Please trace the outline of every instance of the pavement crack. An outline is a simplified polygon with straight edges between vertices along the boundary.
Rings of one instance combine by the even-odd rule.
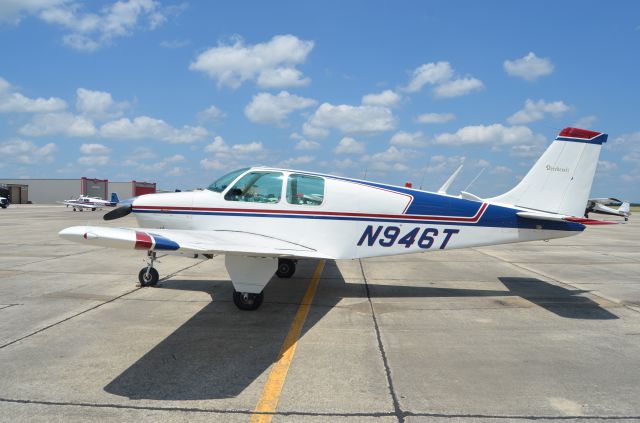
[[[144,405],[133,405],[110,403],[75,402],[61,401],[33,400],[26,399],[4,398],[0,397],[0,402],[5,403],[48,406],[75,407],[106,409],[137,410],[167,412],[204,413],[227,415],[247,415],[262,414],[272,416],[280,416],[337,418],[341,417],[348,418],[377,418],[397,416],[396,412],[378,412],[374,411],[364,412],[310,412],[290,410],[271,412],[259,412],[243,409],[223,409],[200,407],[179,407]],[[531,421],[569,421],[573,420],[580,421],[594,420],[599,421],[638,421],[640,416],[574,415],[559,416],[547,415],[519,415],[479,414],[420,412],[404,411],[400,417],[423,417],[433,419],[459,420],[464,419],[476,419],[510,421],[522,420]]]
[[[403,423],[405,420],[406,413],[403,412],[400,406],[397,394],[396,394],[392,378],[389,364],[384,347],[376,315],[371,298],[369,287],[361,259],[358,259],[363,280],[364,280],[367,297],[370,307],[379,350],[381,355],[385,371],[386,378],[393,404],[394,410],[393,415],[397,418],[398,422]]]
[[[120,295],[98,304],[51,324],[30,333],[0,346],[0,350],[23,340],[31,337],[47,330],[98,308],[102,306],[113,302],[128,295],[141,289],[139,286]],[[160,281],[166,280],[185,270],[187,270],[196,266],[202,262],[199,262],[181,269],[166,276],[160,279]]]

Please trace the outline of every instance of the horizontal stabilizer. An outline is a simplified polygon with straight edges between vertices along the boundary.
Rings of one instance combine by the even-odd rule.
[[[556,221],[567,221],[562,215],[543,213],[529,212],[518,212],[517,214],[519,217],[539,220]]]
[[[555,221],[566,221],[578,223],[585,225],[600,225],[617,224],[623,222],[605,221],[601,221],[592,219],[577,217],[570,217],[562,215],[540,212],[523,212],[525,211],[516,213],[519,217],[538,220]]]

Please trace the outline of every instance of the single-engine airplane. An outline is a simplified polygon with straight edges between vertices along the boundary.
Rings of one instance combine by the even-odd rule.
[[[589,213],[593,213],[623,217],[625,221],[628,221],[630,215],[631,215],[629,202],[624,201],[613,198],[594,198],[588,200],[584,216],[588,218]],[[614,203],[618,203],[621,205],[616,209],[608,206]]]
[[[583,218],[602,144],[607,140],[607,134],[575,128],[564,128],[518,185],[503,195],[486,199],[473,196],[461,197],[329,175],[266,167],[245,168],[226,174],[205,189],[189,192],[152,194],[140,196],[106,214],[104,220],[113,220],[133,212],[141,228],[124,228],[81,226],[67,228],[58,233],[64,238],[85,244],[146,251],[148,263],[139,273],[140,286],[155,285],[160,278],[153,264],[158,252],[178,254],[195,258],[210,258],[218,254],[225,254],[225,263],[234,288],[233,301],[242,310],[256,310],[263,301],[263,289],[275,273],[280,277],[292,277],[297,259],[353,259],[557,238],[578,234],[589,224],[606,223]]]
[[[105,207],[114,207],[118,205],[119,199],[117,193],[113,192],[111,195],[111,201],[104,200],[98,197],[92,197],[81,195],[76,198],[58,202],[58,203],[66,205],[66,207],[72,207],[74,212],[77,210],[82,211],[86,209],[93,211],[97,209],[101,209]]]

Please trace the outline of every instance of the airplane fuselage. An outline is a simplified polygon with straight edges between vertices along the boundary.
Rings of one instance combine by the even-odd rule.
[[[286,194],[288,176],[299,172],[276,169],[266,169],[273,172],[280,172],[284,181],[279,201],[256,202],[231,200],[228,194],[230,188],[220,193],[208,190],[140,196],[133,203],[133,212],[143,228],[248,232],[305,246],[333,259],[349,259],[402,254],[566,237],[581,232],[585,227],[578,223],[527,219],[519,217],[516,213],[523,210],[412,189],[324,175],[308,174],[324,180],[324,195],[320,204],[289,203]]]

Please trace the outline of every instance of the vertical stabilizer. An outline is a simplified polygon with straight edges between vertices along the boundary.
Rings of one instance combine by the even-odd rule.
[[[487,200],[493,202],[572,216],[582,216],[588,200],[602,144],[607,141],[607,134],[576,128],[564,128],[544,153],[518,185],[506,193]]]

